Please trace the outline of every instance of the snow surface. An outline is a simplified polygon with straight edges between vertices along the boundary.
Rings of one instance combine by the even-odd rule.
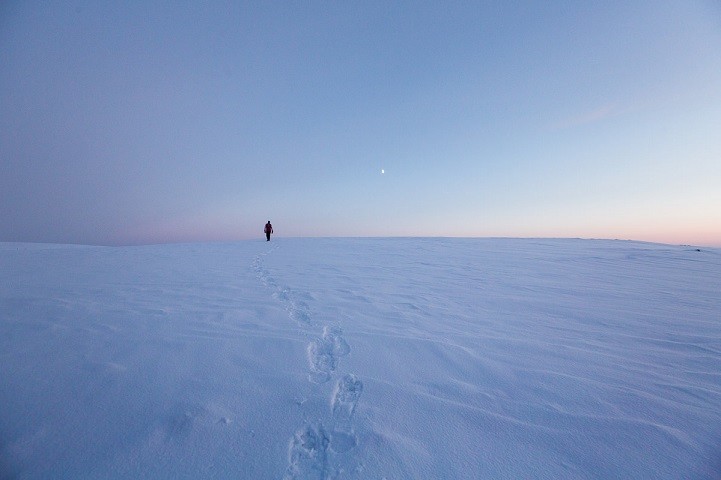
[[[226,244],[103,247],[0,243],[0,477],[31,479],[143,478],[342,479],[718,479],[721,466],[721,250],[617,241],[477,239],[277,239]]]

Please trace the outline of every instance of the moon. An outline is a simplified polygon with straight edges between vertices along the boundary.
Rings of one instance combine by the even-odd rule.
[[[381,169],[381,174],[384,174],[385,172],[385,170],[383,169]]]

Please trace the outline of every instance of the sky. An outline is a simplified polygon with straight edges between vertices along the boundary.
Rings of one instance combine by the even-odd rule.
[[[5,1],[0,4],[0,241],[125,245],[172,242],[229,241],[263,237],[263,225],[270,219],[278,236],[422,236],[614,238],[721,247],[721,4],[715,1],[532,1],[195,2]]]

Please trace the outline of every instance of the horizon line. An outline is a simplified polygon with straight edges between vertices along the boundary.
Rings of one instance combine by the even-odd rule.
[[[660,241],[625,238],[570,236],[506,236],[502,235],[494,236],[436,235],[348,235],[298,235],[290,236],[273,237],[287,240],[308,239],[335,239],[342,240],[361,239],[376,240],[389,239],[437,239],[480,240],[522,240],[529,241],[533,240],[578,241],[593,241],[626,242],[679,247],[697,247],[721,249],[721,245],[688,243],[673,243]],[[98,247],[113,248],[162,246],[167,245],[195,245],[232,244],[258,241],[266,243],[265,237],[260,238],[241,238],[229,240],[172,240],[156,242],[85,243],[67,242],[0,240],[0,244],[44,245],[51,246]]]

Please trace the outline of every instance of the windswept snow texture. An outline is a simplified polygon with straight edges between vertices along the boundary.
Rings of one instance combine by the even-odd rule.
[[[374,479],[719,479],[721,470],[721,250],[617,241],[476,239],[273,239],[230,244],[176,245],[117,248],[0,243],[0,478],[39,479]]]

